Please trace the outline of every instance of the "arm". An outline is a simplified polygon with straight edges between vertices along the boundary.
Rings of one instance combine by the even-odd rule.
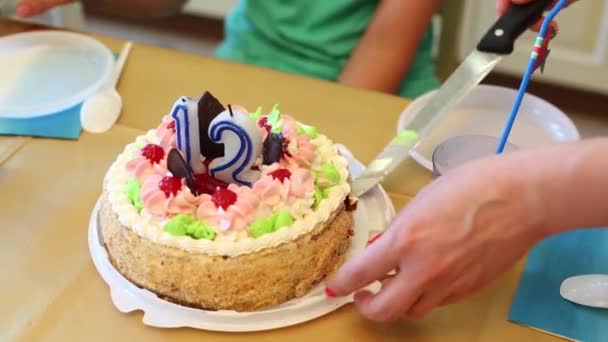
[[[559,146],[536,153],[528,153],[526,163],[526,170],[529,175],[529,186],[538,192],[540,201],[544,203],[543,226],[546,236],[578,228],[595,227],[608,225],[608,211],[605,206],[608,201],[608,137],[590,140]]]
[[[384,234],[365,250],[343,265],[328,283],[328,294],[342,296],[354,292],[356,306],[367,317],[374,320],[392,320],[402,317],[413,319],[423,316],[435,307],[455,302],[483,288],[508,269],[539,241],[553,234],[584,227],[608,226],[608,172],[608,137],[580,142],[555,145],[541,149],[522,151],[473,161],[449,172],[427,186],[398,214]],[[382,289],[377,295],[359,289],[375,281],[381,281]],[[390,270],[396,270],[396,275],[387,276]]]
[[[182,7],[187,0],[134,0],[130,1],[116,0],[83,0],[84,6],[101,13],[129,18],[140,19],[152,19],[176,14]],[[55,7],[67,4],[74,2],[74,0],[21,0],[17,6],[17,14],[22,17],[29,17],[41,14]]]
[[[353,52],[339,79],[340,82],[347,85],[386,92],[395,92],[409,69],[424,33],[427,29],[432,17],[439,9],[441,0],[408,1],[398,0],[382,0],[379,5],[373,17],[369,26],[358,45]]]

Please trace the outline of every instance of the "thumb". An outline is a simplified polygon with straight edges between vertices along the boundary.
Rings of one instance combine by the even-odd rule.
[[[389,230],[376,241],[352,259],[344,264],[327,283],[326,293],[330,296],[345,296],[362,288],[377,280],[382,279],[392,270],[396,267],[399,261],[399,248],[396,248],[395,238],[392,237]]]

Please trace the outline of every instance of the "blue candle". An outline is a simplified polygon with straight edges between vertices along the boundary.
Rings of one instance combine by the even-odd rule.
[[[213,142],[224,144],[224,157],[214,159],[209,166],[211,175],[215,178],[219,179],[225,182],[251,186],[260,176],[259,172],[251,169],[257,158],[261,155],[263,143],[263,136],[255,121],[250,118],[249,114],[229,107],[229,109],[219,114],[211,123],[209,129],[209,136]]]
[[[205,169],[200,150],[200,141],[198,117],[198,106],[197,102],[190,98],[186,97],[182,97],[175,103],[170,116],[175,120],[176,128],[177,147],[182,153],[187,163],[195,174],[204,173]]]

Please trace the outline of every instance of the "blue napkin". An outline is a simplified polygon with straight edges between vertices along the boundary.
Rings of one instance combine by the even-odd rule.
[[[73,139],[78,139],[82,130],[80,119],[80,104],[66,110],[46,116],[20,119],[12,118],[0,118],[0,135],[9,135],[32,136],[54,138]]]
[[[583,306],[567,301],[561,297],[559,292],[562,281],[571,276],[586,274],[608,274],[608,228],[597,228],[586,230],[579,230],[555,236],[540,243],[531,251],[510,311],[509,320],[544,331],[572,339],[588,342],[601,341],[608,341],[608,309],[596,309]]]
[[[81,103],[71,108],[55,113],[46,116],[20,119],[10,118],[4,118],[0,117],[0,135],[8,135],[31,136],[52,138],[69,139],[73,140],[78,139],[82,130],[80,119],[80,113]],[[115,59],[119,57],[116,52],[114,55]]]

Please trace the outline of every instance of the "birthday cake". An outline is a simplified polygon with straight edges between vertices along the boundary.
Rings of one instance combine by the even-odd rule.
[[[105,175],[99,222],[102,238],[112,264],[126,278],[136,285],[153,292],[162,298],[182,305],[208,310],[252,311],[283,303],[306,294],[342,264],[352,236],[353,217],[356,201],[350,194],[350,179],[346,160],[340,155],[336,145],[313,127],[301,124],[275,106],[266,113],[260,108],[251,113],[241,106],[225,106],[206,91],[199,100],[181,97],[158,127],[137,138],[120,153]]]

